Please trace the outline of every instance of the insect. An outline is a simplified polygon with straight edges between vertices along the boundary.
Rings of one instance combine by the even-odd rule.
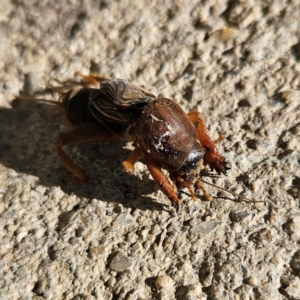
[[[59,101],[50,100],[31,97],[18,96],[18,98],[48,102],[59,106],[64,109],[67,122],[71,127],[70,131],[62,134],[56,139],[55,148],[63,165],[74,174],[77,182],[84,183],[90,179],[87,175],[68,155],[62,148],[67,145],[88,142],[117,142],[121,141],[132,142],[135,148],[123,163],[124,170],[129,174],[134,174],[134,164],[142,158],[150,173],[161,189],[178,211],[179,207],[179,199],[178,194],[182,189],[187,188],[192,198],[196,199],[194,188],[201,189],[208,200],[213,199],[202,186],[201,181],[249,201],[253,201],[203,180],[199,176],[202,165],[208,165],[211,170],[228,175],[226,171],[230,169],[226,160],[217,150],[216,144],[224,138],[223,134],[214,142],[208,135],[203,117],[197,110],[186,114],[176,102],[167,98],[159,98],[140,87],[121,79],[110,79],[92,74],[86,76],[78,73],[88,84],[100,84],[99,88],[80,86],[73,88],[66,92],[50,87],[62,94]],[[169,178],[164,174],[162,169],[168,170]]]

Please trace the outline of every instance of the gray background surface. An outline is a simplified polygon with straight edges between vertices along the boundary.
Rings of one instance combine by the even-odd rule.
[[[280,299],[300,299],[300,70],[300,1],[73,1],[3,0],[0,4],[0,265],[0,299]],[[54,86],[73,78],[75,71],[98,73],[108,77],[121,77],[143,86],[153,93],[174,99],[187,112],[194,109],[200,110],[206,119],[209,133],[215,139],[223,132],[227,135],[219,150],[226,155],[232,166],[229,176],[206,176],[205,179],[255,200],[266,202],[253,204],[230,201],[233,197],[208,186],[208,190],[215,200],[206,203],[201,193],[198,201],[193,201],[184,193],[178,215],[151,178],[144,164],[137,163],[134,177],[124,174],[121,164],[131,150],[131,145],[94,144],[68,147],[67,151],[92,179],[90,183],[81,186],[61,181],[68,173],[60,163],[54,149],[53,140],[68,128],[58,107],[26,101],[14,100],[14,95],[22,93],[51,98],[56,96],[44,91],[44,77]]]

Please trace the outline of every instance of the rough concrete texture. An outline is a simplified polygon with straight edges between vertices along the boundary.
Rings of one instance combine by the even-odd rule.
[[[74,1],[2,0],[0,4],[0,202],[0,257],[1,299],[277,299],[300,299],[300,24],[300,1],[222,1],[218,0],[192,1]],[[61,181],[69,173],[60,163],[53,145],[54,138],[68,129],[59,108],[47,104],[13,99],[20,92],[50,99],[57,95],[45,92],[43,76],[53,85],[59,86],[62,81],[73,79],[75,71],[98,73],[108,77],[120,77],[146,87],[149,91],[174,99],[187,111],[197,109],[203,113],[211,136],[215,139],[224,131],[226,137],[219,147],[231,163],[232,169],[227,177],[209,173],[203,178],[252,199],[266,201],[262,203],[234,202],[235,198],[210,186],[205,186],[214,199],[209,204],[200,193],[199,201],[192,201],[188,193],[182,196],[180,212],[176,212],[151,178],[144,164],[137,163],[134,177],[124,174],[121,164],[133,146],[124,144],[94,144],[67,147],[67,151],[92,178],[90,183],[81,186]]]

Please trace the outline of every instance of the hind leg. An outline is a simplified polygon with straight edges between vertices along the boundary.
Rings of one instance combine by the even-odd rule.
[[[62,148],[67,145],[83,143],[92,142],[118,142],[119,140],[110,133],[105,127],[100,124],[96,123],[84,123],[76,126],[72,128],[70,132],[64,133],[58,137],[55,144],[55,148],[58,154],[63,165],[76,177],[75,182],[80,183],[86,183],[89,179],[88,175],[72,160]]]

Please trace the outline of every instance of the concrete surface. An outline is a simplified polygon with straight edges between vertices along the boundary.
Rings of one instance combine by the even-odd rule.
[[[0,299],[271,299],[300,299],[300,34],[300,1],[194,1],[73,1],[3,0],[0,5],[0,135],[0,267]],[[121,163],[131,150],[131,145],[96,144],[68,147],[68,152],[92,178],[89,184],[81,186],[61,181],[68,173],[60,163],[53,146],[54,139],[67,128],[59,108],[42,103],[14,100],[14,96],[23,93],[49,98],[57,96],[44,91],[44,76],[53,86],[74,78],[74,71],[98,73],[108,77],[120,77],[146,87],[149,91],[174,99],[187,111],[197,109],[204,114],[211,137],[216,138],[223,132],[227,135],[219,150],[227,156],[232,168],[228,177],[209,174],[203,178],[252,199],[266,201],[262,203],[235,202],[232,196],[207,185],[207,189],[214,199],[211,203],[205,202],[201,193],[198,201],[192,201],[187,193],[183,195],[180,211],[176,214],[168,200],[159,190],[142,163],[138,163],[134,177],[124,174]]]

